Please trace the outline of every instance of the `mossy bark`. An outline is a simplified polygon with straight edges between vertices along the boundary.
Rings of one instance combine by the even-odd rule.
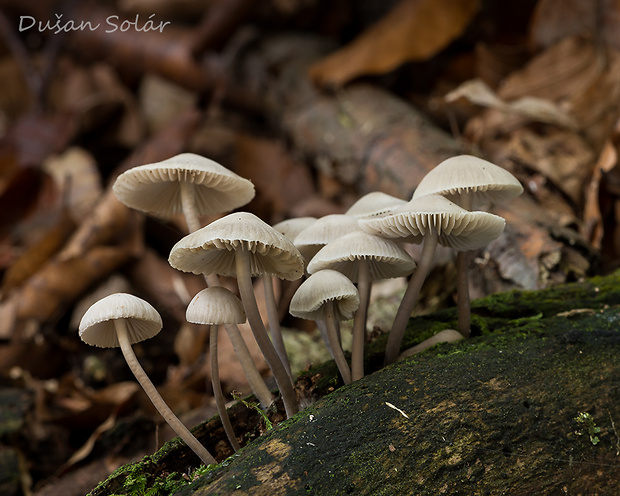
[[[541,291],[515,292],[495,295],[472,303],[474,337],[454,344],[442,345],[376,372],[332,392],[259,438],[211,472],[176,493],[180,495],[329,495],[346,494],[373,495],[436,494],[491,495],[620,494],[620,306],[620,274]],[[456,312],[452,310],[413,320],[406,338],[412,344],[456,321]],[[369,350],[367,370],[379,367],[384,340],[377,340]],[[326,388],[332,382],[324,370],[310,374],[317,389]]]

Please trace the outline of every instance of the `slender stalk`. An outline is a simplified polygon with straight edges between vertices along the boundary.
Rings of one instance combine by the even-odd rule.
[[[424,237],[422,251],[419,263],[410,280],[408,286],[398,309],[389,334],[385,353],[384,364],[387,365],[395,362],[398,356],[403,337],[410,317],[417,301],[422,285],[430,270],[438,241],[437,233],[429,233]]]
[[[299,410],[292,382],[269,337],[262,321],[252,286],[250,266],[250,252],[239,248],[235,253],[236,257],[236,267],[239,290],[249,323],[258,344],[272,372],[280,390],[288,418]]]
[[[280,325],[278,308],[275,298],[275,292],[273,282],[273,277],[270,275],[263,275],[262,277],[265,293],[265,300],[267,311],[271,336],[274,346],[292,382],[292,376],[290,364],[283,339]]]
[[[273,396],[264,381],[255,364],[247,345],[236,324],[226,324],[225,328],[234,350],[241,365],[247,380],[252,390],[264,409],[270,406],[274,400]]]
[[[469,284],[469,269],[470,251],[458,251],[456,259],[457,275],[457,303],[458,319],[457,330],[465,337],[469,337],[471,332],[470,328],[471,322]]]
[[[211,379],[214,397],[219,415],[226,434],[232,447],[235,452],[239,450],[240,446],[238,442],[226,408],[224,396],[222,391],[219,373],[218,356],[218,325],[212,325],[210,329],[210,349],[209,347],[211,366]]]
[[[351,371],[342,349],[338,335],[338,322],[335,318],[334,305],[334,300],[328,300],[325,304],[325,319],[326,333],[331,353],[342,377],[345,384],[349,384],[351,381]]]
[[[201,228],[201,225],[197,211],[194,193],[194,184],[183,180],[181,180],[180,185],[182,208],[188,229],[189,234]]]
[[[352,381],[356,381],[364,376],[364,352],[366,337],[366,328],[367,316],[370,293],[370,273],[368,261],[363,258],[357,261],[359,262],[357,285],[360,299],[360,304],[354,316],[352,345],[351,354],[351,377]]]
[[[165,402],[139,363],[129,341],[126,321],[123,319],[118,319],[114,321],[118,339],[124,356],[129,367],[151,401],[163,418],[183,441],[187,444],[202,461],[206,465],[217,463],[215,459],[178,418]]]

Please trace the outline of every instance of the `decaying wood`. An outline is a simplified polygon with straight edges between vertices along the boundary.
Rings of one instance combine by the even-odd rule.
[[[480,337],[444,345],[373,373],[350,385],[341,387],[304,410],[291,421],[268,432],[216,470],[202,477],[177,495],[260,494],[300,495],[305,494],[418,494],[422,495],[451,494],[615,494],[620,488],[620,434],[616,428],[620,414],[620,401],[614,389],[620,377],[617,355],[620,338],[617,331],[620,278],[618,274],[540,291],[508,293],[473,302],[473,323],[485,333]],[[411,344],[456,322],[456,311],[450,310],[413,320],[405,341]],[[186,456],[187,448],[174,443],[144,462],[143,468],[151,477],[177,466],[175,460]],[[127,474],[141,470],[139,465],[119,471],[90,494],[98,496],[120,492]],[[304,376],[314,384],[313,394],[326,394],[335,370],[319,367]],[[383,339],[372,345],[367,363],[375,370],[380,366]],[[211,421],[195,430],[203,441],[212,446]],[[165,457],[171,466],[161,467]]]

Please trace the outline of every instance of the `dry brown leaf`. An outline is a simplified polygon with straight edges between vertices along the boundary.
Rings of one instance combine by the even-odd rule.
[[[379,74],[389,72],[405,62],[426,60],[435,55],[460,35],[470,22],[479,7],[479,0],[463,0],[456,2],[449,0],[403,0],[381,19],[348,45],[333,53],[312,66],[309,73],[312,80],[321,85],[340,86],[361,75],[368,74]]]

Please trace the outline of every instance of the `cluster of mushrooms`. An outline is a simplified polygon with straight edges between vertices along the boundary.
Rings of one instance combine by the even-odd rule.
[[[410,202],[379,192],[367,193],[343,214],[291,219],[271,226],[249,212],[232,212],[202,227],[199,218],[204,215],[225,214],[248,204],[256,194],[252,183],[210,159],[186,152],[159,163],[135,167],[120,175],[112,187],[116,197],[128,207],[163,218],[183,213],[190,233],[175,244],[169,255],[169,263],[175,269],[205,276],[206,288],[195,295],[187,308],[187,322],[211,325],[209,353],[214,394],[224,428],[234,450],[240,447],[225,408],[217,364],[217,327],[224,326],[252,390],[264,409],[275,400],[253,361],[237,325],[247,321],[276,382],[288,417],[299,411],[293,377],[280,330],[273,278],[301,282],[290,302],[289,311],[294,317],[315,320],[345,384],[363,377],[367,311],[373,280],[411,276],[388,336],[384,364],[397,361],[403,336],[423,283],[429,272],[438,243],[457,250],[458,329],[445,331],[469,337],[468,252],[483,247],[502,233],[506,220],[489,212],[473,210],[483,204],[505,201],[522,193],[522,186],[511,173],[487,161],[466,155],[449,158],[430,171],[417,187]],[[80,338],[88,344],[101,347],[120,347],[131,370],[165,420],[206,465],[216,460],[169,409],[137,360],[131,345],[156,335],[163,326],[159,313],[147,302],[131,294],[118,293],[103,298],[89,308],[79,325]],[[353,318],[353,336],[350,364],[342,350],[339,323]],[[253,292],[253,278],[261,277],[266,291],[268,333]],[[239,296],[219,284],[219,276],[235,277]],[[423,244],[417,264],[405,248],[408,243]]]

